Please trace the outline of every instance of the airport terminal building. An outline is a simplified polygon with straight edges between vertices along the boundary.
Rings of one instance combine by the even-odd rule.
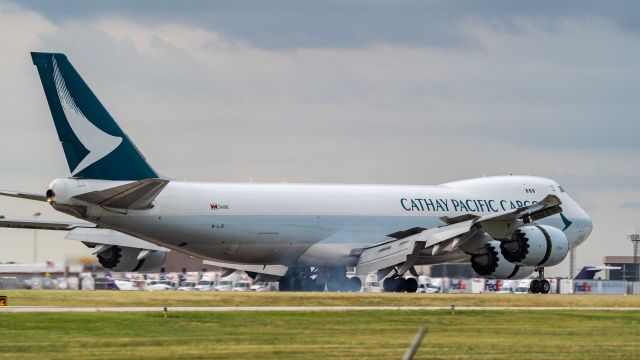
[[[637,263],[634,263],[634,256],[605,256],[603,259],[603,263],[608,266],[620,267],[620,269],[611,270],[607,270],[606,279],[611,280],[616,280],[637,281],[639,273],[639,267]]]

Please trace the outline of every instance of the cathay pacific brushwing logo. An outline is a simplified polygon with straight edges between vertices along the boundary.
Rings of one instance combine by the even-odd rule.
[[[118,147],[122,141],[122,138],[110,135],[101,130],[88,120],[77,105],[68,90],[63,77],[57,65],[55,57],[53,56],[53,61],[54,79],[57,92],[64,114],[72,130],[83,145],[89,152],[76,167],[72,172],[72,177],[94,163],[108,155]]]
[[[562,230],[563,231],[564,231],[569,228],[572,224],[572,221],[565,217],[563,213],[560,213],[560,216],[562,221],[565,226]]]

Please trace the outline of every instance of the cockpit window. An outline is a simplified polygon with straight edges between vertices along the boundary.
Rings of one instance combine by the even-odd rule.
[[[558,186],[559,190],[563,193],[565,192],[564,188],[562,186]]]

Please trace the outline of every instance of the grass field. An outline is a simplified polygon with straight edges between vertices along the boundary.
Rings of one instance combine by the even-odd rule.
[[[61,306],[84,307],[139,306],[350,306],[449,306],[453,303],[457,306],[509,306],[594,307],[640,307],[640,296],[608,295],[552,295],[530,294],[526,295],[490,294],[407,294],[385,293],[291,293],[269,292],[256,293],[208,292],[191,292],[163,291],[156,292],[140,291],[123,292],[119,291],[89,291],[19,290],[5,291],[0,290],[0,295],[8,295],[8,304],[15,306]]]
[[[280,312],[240,312],[208,313],[204,312],[172,313],[165,320],[160,313],[0,313],[0,359],[285,359],[400,359],[421,324],[427,326],[428,332],[416,359],[637,359],[640,352],[640,311],[556,311],[465,311],[452,315],[447,311]]]

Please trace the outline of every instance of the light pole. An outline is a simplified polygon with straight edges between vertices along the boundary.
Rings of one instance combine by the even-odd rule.
[[[640,244],[640,234],[638,234],[638,228],[635,233],[627,236],[633,245],[633,262],[634,276],[631,280],[631,295],[635,294],[635,284],[640,278],[640,270],[638,267],[638,248]]]
[[[34,229],[33,248],[33,263],[35,264],[37,261],[37,229]],[[41,212],[37,211],[33,214],[34,221],[37,221],[38,217],[41,216]]]
[[[640,278],[639,259],[640,253],[639,255],[640,247],[640,235],[636,230],[636,233],[629,235],[628,236],[629,240],[632,242],[634,250],[633,259],[633,264],[635,272],[635,277],[631,280],[637,282]]]

